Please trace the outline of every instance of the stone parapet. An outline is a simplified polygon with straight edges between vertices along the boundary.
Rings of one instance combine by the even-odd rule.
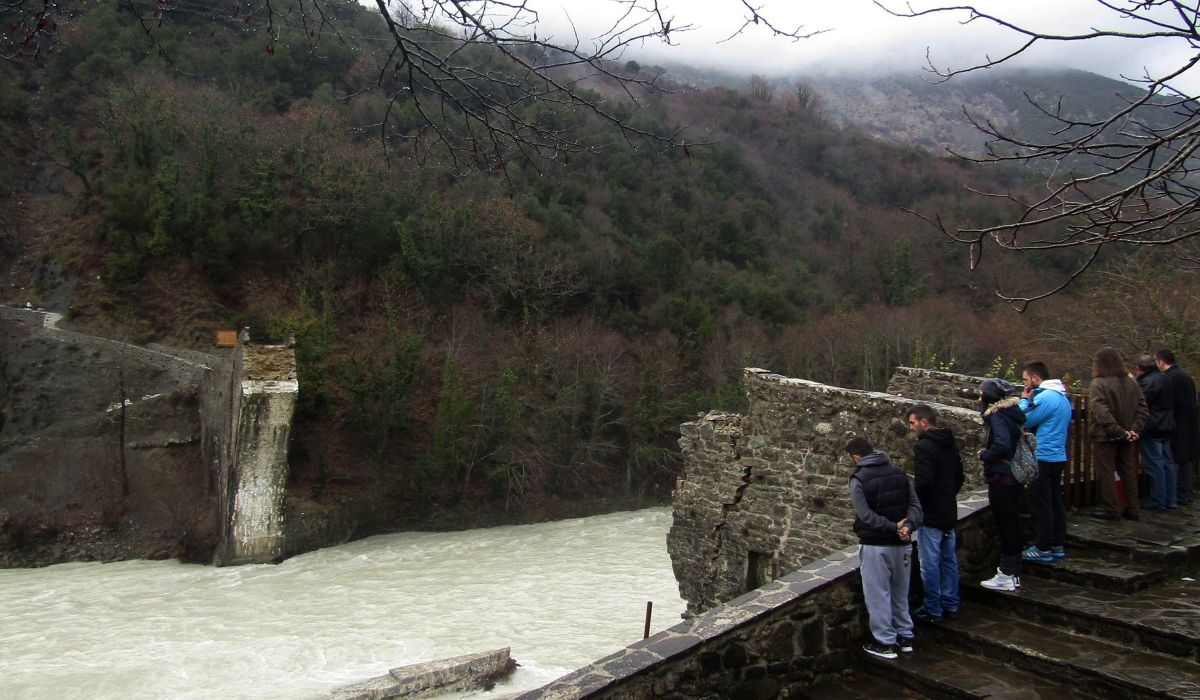
[[[838,549],[774,581],[628,647],[538,689],[517,696],[521,700],[726,700],[730,698],[763,699],[804,696],[802,691],[818,679],[842,673],[854,656],[868,630],[855,546]],[[959,558],[964,570],[977,570],[995,562],[997,550],[984,491],[962,494],[959,504]]]
[[[857,541],[851,529],[854,516],[847,483],[854,468],[843,450],[850,437],[865,437],[911,472],[914,438],[909,432],[902,416],[911,400],[887,394],[844,389],[780,376],[761,369],[747,369],[744,376],[750,406],[746,415],[713,413],[681,426],[681,446],[685,462],[684,475],[678,482],[673,502],[674,520],[667,542],[681,594],[693,614],[733,598]],[[976,411],[936,404],[940,425],[954,430],[967,473],[967,488],[982,485],[982,475],[975,455],[982,441],[982,424]]]
[[[896,367],[887,387],[888,394],[900,396],[919,402],[936,403],[974,409],[978,403],[978,390],[984,378],[954,373],[907,367]]]

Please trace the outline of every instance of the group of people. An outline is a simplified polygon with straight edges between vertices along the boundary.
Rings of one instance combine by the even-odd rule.
[[[956,556],[957,495],[966,478],[954,432],[937,424],[937,412],[927,404],[916,404],[903,415],[915,436],[913,479],[884,452],[876,451],[865,438],[853,438],[845,448],[855,467],[849,486],[855,513],[854,530],[860,541],[860,571],[872,637],[863,650],[886,659],[913,651],[914,621],[936,622],[959,617],[959,567]],[[1093,378],[1088,391],[1088,434],[1104,507],[1092,516],[1106,521],[1139,520],[1139,510],[1168,510],[1192,502],[1200,437],[1195,383],[1177,364],[1173,352],[1165,349],[1138,359],[1132,376],[1117,350],[1105,346],[1093,357]],[[1068,435],[1074,412],[1068,389],[1042,362],[1031,362],[1022,367],[1023,389],[997,377],[983,380],[978,394],[985,431],[984,447],[978,453],[1001,546],[1001,559],[995,575],[980,583],[985,588],[1009,592],[1019,589],[1021,561],[1052,562],[1066,557],[1066,515],[1061,481],[1068,462]],[[1037,475],[1026,486],[1017,479],[1011,467],[1024,430],[1036,436]],[[917,543],[924,594],[922,604],[910,612],[908,598],[913,541]],[[1143,472],[1150,478],[1150,500],[1140,503],[1133,449],[1139,447]],[[1036,538],[1024,549],[1019,515],[1024,494]]]

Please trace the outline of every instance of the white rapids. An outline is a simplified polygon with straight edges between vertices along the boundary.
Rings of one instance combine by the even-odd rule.
[[[654,601],[653,631],[678,623],[683,608],[664,542],[671,520],[670,509],[658,508],[557,522],[446,533],[403,533],[376,537],[295,557],[280,564],[217,568],[166,562],[76,563],[37,569],[0,570],[0,695],[10,700],[79,699],[304,699],[384,673],[397,666],[507,646],[522,667],[492,695],[536,687],[642,638],[646,601]]]

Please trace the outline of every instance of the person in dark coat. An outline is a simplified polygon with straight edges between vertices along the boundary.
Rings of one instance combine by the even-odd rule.
[[[922,403],[909,408],[905,415],[909,429],[918,437],[914,450],[914,485],[924,516],[924,523],[917,533],[918,554],[924,593],[923,604],[912,614],[918,621],[940,622],[944,617],[956,619],[960,605],[959,588],[959,568],[956,556],[957,495],[965,480],[964,470],[953,431],[937,427],[937,414],[931,406]]]
[[[1150,481],[1149,503],[1142,507],[1148,510],[1164,510],[1177,507],[1176,470],[1172,455],[1170,443],[1175,428],[1173,386],[1170,378],[1158,369],[1155,358],[1146,354],[1136,361],[1137,382],[1146,400],[1149,414],[1138,441],[1142,471]]]
[[[1093,460],[1104,509],[1093,514],[1097,519],[1117,521],[1123,516],[1131,520],[1139,520],[1139,503],[1137,473],[1134,460],[1134,444],[1138,439],[1148,417],[1148,408],[1140,387],[1129,375],[1118,351],[1110,347],[1103,347],[1093,357],[1093,379],[1089,387],[1088,404],[1089,417],[1088,424],[1093,447]],[[1123,504],[1116,487],[1115,473],[1119,473],[1123,486]]]
[[[983,465],[985,482],[988,487],[989,504],[999,533],[1001,544],[1001,561],[995,577],[980,583],[986,588],[1014,592],[1021,585],[1019,580],[1022,540],[1019,516],[1021,496],[1024,488],[1012,475],[1010,463],[1016,452],[1022,426],[1027,418],[1019,406],[1020,396],[1014,395],[1015,387],[1004,379],[988,378],[981,384],[980,395],[985,432],[985,448],[978,453]]]
[[[1157,366],[1171,381],[1173,389],[1175,428],[1171,440],[1171,449],[1177,472],[1177,501],[1180,506],[1191,504],[1193,497],[1197,461],[1200,451],[1200,420],[1197,413],[1197,394],[1195,384],[1190,376],[1177,366],[1174,353],[1168,349],[1161,349],[1155,356]]]

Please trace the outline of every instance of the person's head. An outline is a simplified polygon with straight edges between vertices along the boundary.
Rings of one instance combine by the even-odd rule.
[[[1127,372],[1124,362],[1120,354],[1116,349],[1107,346],[1102,348],[1094,355],[1093,362],[1093,378],[1110,377],[1118,377],[1125,376]]]
[[[1023,368],[1022,375],[1026,388],[1031,389],[1036,388],[1044,381],[1050,378],[1050,374],[1047,365],[1040,361],[1034,361],[1026,364]]]
[[[869,441],[861,437],[854,437],[846,446],[846,451],[855,465],[863,458],[873,453],[874,451],[873,447]]]
[[[1005,380],[997,378],[988,378],[983,381],[980,387],[980,397],[984,406],[988,406],[1010,395],[1014,390],[1013,385]]]
[[[936,427],[937,416],[933,408],[926,404],[922,403],[913,406],[908,409],[905,415],[909,430],[919,437],[928,430]]]
[[[1156,352],[1154,356],[1156,361],[1156,365],[1160,370],[1165,371],[1176,364],[1176,359],[1175,354],[1170,349],[1164,348]]]
[[[1157,370],[1157,361],[1153,356],[1147,355],[1143,355],[1137,359],[1135,366],[1135,370],[1138,376]]]

